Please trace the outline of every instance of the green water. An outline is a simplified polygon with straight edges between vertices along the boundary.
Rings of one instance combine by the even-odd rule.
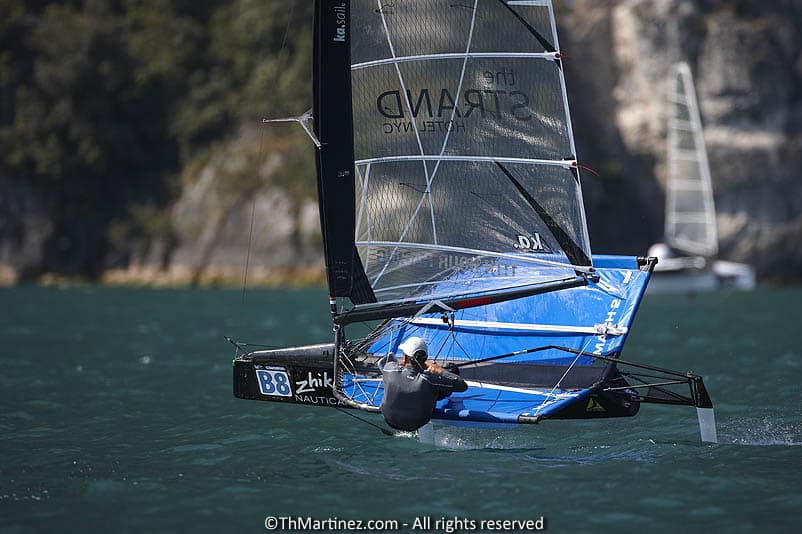
[[[802,349],[796,335],[802,325],[802,290],[796,288],[682,297],[652,297],[644,302],[623,356],[704,375],[716,407],[721,445],[699,445],[694,409],[645,405],[636,418],[595,422],[552,421],[510,432],[452,429],[441,435],[439,448],[408,438],[387,436],[334,410],[236,400],[231,395],[231,349],[222,336],[283,346],[329,340],[326,298],[322,291],[250,291],[243,304],[241,292],[218,290],[144,290],[97,288],[20,288],[0,290],[0,530],[14,532],[57,531],[102,531],[263,532],[266,515],[369,519],[388,518],[410,523],[418,516],[482,519],[546,519],[547,531],[762,532],[798,531],[802,523],[802,387]]]

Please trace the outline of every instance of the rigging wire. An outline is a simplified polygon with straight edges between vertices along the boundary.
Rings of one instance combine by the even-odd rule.
[[[247,277],[252,246],[252,241],[255,215],[256,197],[255,194],[252,203],[249,237],[246,255],[246,259],[244,268],[242,290],[242,303],[244,306],[247,284]],[[278,55],[278,64],[285,63],[288,56],[285,57],[285,53],[289,30],[292,22],[295,2],[291,1],[287,23]],[[265,158],[264,143],[264,139],[265,133],[263,128],[260,136],[258,156],[257,160],[263,163]]]
[[[247,276],[249,265],[250,256],[252,244],[253,231],[255,215],[256,198],[254,197],[252,204],[250,226],[248,243],[245,266],[243,275],[242,296],[242,304],[245,305],[245,298],[247,283]]]
[[[471,355],[459,341],[456,336],[456,332],[452,332],[453,342],[461,349],[463,353],[468,359],[468,361],[472,361]]]
[[[295,5],[295,1],[291,1],[290,4],[290,13],[289,11],[287,26],[286,26],[279,54],[279,59],[281,62],[283,53],[285,50],[287,39],[293,16],[294,9]]]
[[[552,397],[554,393],[560,385],[562,381],[570,372],[573,368],[576,363],[585,351],[585,350],[590,344],[594,338],[593,336],[589,336],[587,342],[576,355],[566,371],[555,384],[552,388],[548,395],[546,395],[546,399],[537,409],[534,414],[534,417],[538,415],[542,409],[546,407],[546,403]]]
[[[439,358],[446,344],[449,340],[454,334],[454,330],[453,332],[454,325],[453,321],[449,321],[443,313],[443,320],[448,324],[450,335],[445,337],[434,355],[434,359]],[[453,355],[453,340],[449,352]]]
[[[398,433],[389,429],[387,429],[381,426],[359,417],[339,407],[335,407],[336,410],[344,414],[354,418],[379,430],[385,435],[390,436],[394,436],[398,435]]]

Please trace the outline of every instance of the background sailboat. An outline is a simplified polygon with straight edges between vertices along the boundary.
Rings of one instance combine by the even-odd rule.
[[[691,72],[687,63],[681,62],[672,66],[668,80],[667,173],[665,220],[665,243],[657,243],[650,248],[649,255],[658,257],[659,262],[655,269],[656,276],[650,285],[649,293],[670,292],[694,292],[729,287],[751,290],[755,284],[754,270],[748,265],[718,260],[718,239],[712,183],[700,116]]]

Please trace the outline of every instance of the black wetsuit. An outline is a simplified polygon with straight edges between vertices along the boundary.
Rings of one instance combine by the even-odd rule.
[[[415,366],[402,366],[390,359],[382,368],[384,388],[381,410],[388,425],[399,430],[414,431],[428,423],[431,418],[436,402],[447,397],[453,393],[465,391],[468,387],[465,381],[456,374],[446,371],[439,374],[428,371],[421,371]]]

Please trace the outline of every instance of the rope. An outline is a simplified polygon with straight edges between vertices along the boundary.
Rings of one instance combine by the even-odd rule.
[[[335,407],[336,410],[355,419],[371,426],[381,431],[384,435],[391,436],[396,436],[397,433],[368,421],[348,412],[341,408]]]
[[[339,354],[336,356],[347,372],[355,377],[357,375],[355,366],[348,355],[346,354],[344,349],[341,349]],[[366,402],[369,402],[369,404],[375,406],[375,396],[377,392],[376,390],[372,396],[367,393],[359,381],[354,380],[355,385],[365,398]],[[341,386],[337,389],[345,396],[345,393]],[[352,401],[354,396],[350,396]]]
[[[585,170],[600,178],[601,177],[600,173],[599,173],[590,167],[586,166],[587,165],[579,164],[577,161],[576,166],[581,169]]]
[[[587,342],[576,356],[566,371],[557,382],[546,397],[546,401],[540,405],[536,411],[535,410],[534,416],[537,416],[541,410],[545,407],[544,404],[552,396],[554,392],[560,385],[562,381],[569,373],[587,347],[595,337],[590,336]]]

